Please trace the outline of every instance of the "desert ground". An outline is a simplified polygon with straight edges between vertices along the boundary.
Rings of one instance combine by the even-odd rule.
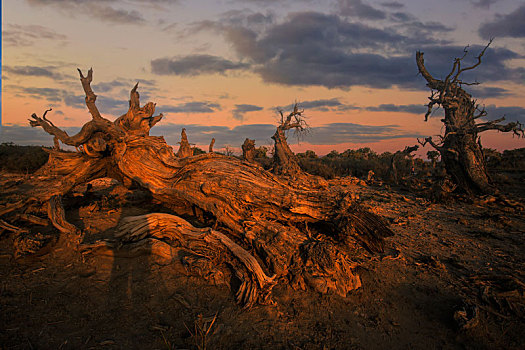
[[[109,250],[83,249],[94,242],[113,238],[120,219],[127,216],[170,211],[139,188],[131,190],[108,178],[93,180],[90,191],[86,193],[86,185],[78,186],[63,199],[67,220],[83,231],[82,242],[76,242],[51,227],[38,226],[39,233],[53,238],[35,253],[25,254],[27,243],[8,230],[2,230],[0,238],[0,344],[2,349],[365,349],[525,349],[525,249],[525,219],[522,201],[525,190],[522,172],[505,177],[508,183],[502,185],[514,200],[488,196],[469,199],[457,195],[438,203],[431,202],[424,189],[420,191],[347,177],[330,180],[330,186],[344,186],[366,208],[384,218],[395,235],[385,239],[385,253],[364,255],[358,270],[363,286],[344,297],[333,294],[321,294],[309,288],[292,288],[288,282],[275,285],[268,302],[247,309],[235,302],[235,285],[216,285],[190,273],[182,263],[170,261],[144,251],[140,256],[124,257]],[[3,172],[0,177],[0,201],[3,206],[15,202],[33,187],[44,186],[53,178],[31,174],[22,175]]]

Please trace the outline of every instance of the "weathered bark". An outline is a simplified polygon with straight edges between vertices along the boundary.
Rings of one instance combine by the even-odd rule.
[[[293,111],[288,114],[285,118],[281,110],[280,112],[281,118],[281,122],[272,138],[274,142],[273,169],[273,174],[289,176],[293,178],[303,173],[302,172],[295,154],[291,150],[287,142],[286,133],[289,130],[294,129],[298,132],[302,132],[308,128],[303,116],[303,110],[299,110],[297,105],[295,103]]]
[[[192,156],[193,154],[190,143],[188,141],[185,128],[183,128],[181,134],[181,138],[179,150],[178,149],[177,155],[179,158],[183,158]]]
[[[360,286],[360,280],[354,270],[365,251],[383,252],[383,239],[392,234],[379,217],[360,208],[351,195],[337,188],[321,187],[311,188],[303,184],[293,187],[293,182],[279,177],[254,164],[218,154],[210,153],[197,156],[181,153],[182,145],[188,143],[183,129],[179,158],[162,138],[147,135],[156,118],[146,123],[136,121],[152,113],[153,103],[141,109],[135,85],[131,94],[130,111],[112,123],[101,117],[94,103],[95,98],[90,86],[92,75],[91,69],[87,79],[81,76],[88,106],[93,118],[79,134],[70,137],[45,118],[33,117],[32,126],[39,126],[62,142],[78,147],[78,153],[69,153],[56,150],[50,151],[50,159],[41,172],[61,175],[60,182],[32,193],[34,201],[49,201],[49,219],[61,232],[80,233],[66,222],[60,198],[75,186],[102,177],[110,177],[125,183],[131,181],[150,191],[152,196],[174,210],[174,214],[205,213],[214,220],[214,229],[197,229],[177,216],[159,214],[122,220],[119,238],[125,243],[134,241],[132,250],[139,247],[142,239],[161,247],[166,244],[179,246],[187,252],[185,263],[196,271],[217,276],[230,272],[243,282],[237,300],[248,305],[258,300],[263,300],[273,282],[291,280],[297,288],[306,284],[323,293],[331,291],[343,295]],[[275,134],[284,136],[285,128],[294,124],[290,121],[298,112],[296,107]],[[104,147],[92,148],[93,139],[104,139]],[[227,259],[227,263],[217,265],[213,257]],[[286,140],[277,136],[275,141],[284,140],[282,149],[287,148]],[[167,242],[159,241],[161,235]]]
[[[399,179],[397,166],[398,162],[399,162],[407,157],[409,157],[413,164],[413,157],[410,153],[417,151],[419,147],[420,146],[416,145],[414,146],[406,146],[404,150],[395,152],[393,156],[392,157],[390,167],[390,173],[392,177],[395,184],[399,184]]]
[[[256,153],[255,146],[255,140],[253,140],[246,138],[242,146],[243,154],[243,159],[249,162],[255,162],[255,151]]]
[[[523,126],[518,122],[503,125],[499,124],[505,118],[477,124],[476,119],[486,116],[486,111],[478,106],[475,99],[461,87],[468,84],[459,79],[461,73],[475,68],[481,64],[482,57],[490,44],[490,42],[477,57],[477,61],[473,66],[462,67],[462,61],[466,54],[460,58],[456,58],[451,71],[444,80],[435,79],[426,69],[422,52],[416,52],[416,62],[420,73],[425,79],[432,92],[425,117],[425,122],[435,106],[442,106],[446,112],[443,121],[445,125],[445,132],[439,144],[435,143],[430,136],[420,143],[424,146],[428,143],[440,152],[442,161],[448,173],[456,184],[458,189],[469,195],[494,193],[495,189],[489,177],[478,134],[487,130],[497,130],[505,132],[513,132],[519,136],[523,136]]]
[[[48,215],[54,227],[58,229],[62,233],[70,235],[79,235],[80,233],[77,227],[68,222],[65,217],[65,211],[62,202],[61,196],[57,195],[52,196],[48,202],[48,210],[47,208]]]

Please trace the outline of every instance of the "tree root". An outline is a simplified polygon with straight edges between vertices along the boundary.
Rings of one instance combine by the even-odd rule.
[[[27,233],[28,231],[28,230],[20,228],[16,226],[10,224],[2,220],[0,220],[0,229],[17,233],[21,233],[22,232]]]
[[[167,243],[171,246],[179,246],[191,255],[182,260],[185,264],[198,264],[197,269],[215,267],[206,266],[205,262],[217,262],[229,256],[235,258],[226,260],[242,283],[236,295],[238,302],[248,307],[252,305],[264,294],[269,292],[275,283],[276,275],[268,277],[255,257],[221,232],[208,228],[196,228],[182,218],[167,214],[154,213],[135,217],[128,217],[123,219],[116,237],[122,242],[135,242],[150,238]],[[213,270],[214,279],[218,278],[217,273]],[[144,242],[147,246],[151,245],[151,241]],[[206,270],[200,273],[208,273]]]
[[[231,277],[236,277],[241,283],[235,294],[237,302],[247,308],[267,300],[273,287],[281,277],[288,276],[294,288],[308,286],[320,293],[334,293],[345,298],[349,291],[357,289],[361,286],[360,278],[354,271],[358,264],[354,262],[330,239],[311,239],[297,243],[295,252],[286,252],[293,257],[291,261],[282,261],[283,268],[274,269],[265,267],[260,261],[264,262],[272,267],[272,259],[264,254],[278,251],[275,246],[259,247],[253,251],[262,256],[253,255],[224,234],[211,228],[197,228],[178,216],[158,213],[143,215],[121,219],[120,225],[116,234],[116,241],[100,241],[93,244],[83,245],[81,249],[86,253],[124,258],[131,258],[143,255],[154,255],[161,258],[167,264],[178,261],[191,273],[196,274],[216,284],[224,284],[230,286]],[[265,270],[277,271],[273,276],[269,277]]]
[[[50,238],[45,236],[39,232],[32,234],[28,232],[18,232],[14,239],[14,246],[15,258],[18,258],[37,253],[39,251],[49,242]]]
[[[65,217],[65,211],[62,202],[62,197],[59,195],[54,195],[49,199],[47,211],[49,219],[50,219],[54,227],[58,229],[62,233],[73,235],[80,235],[81,233],[79,229],[75,226],[68,222]]]

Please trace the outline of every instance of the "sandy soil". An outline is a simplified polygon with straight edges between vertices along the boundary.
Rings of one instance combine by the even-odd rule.
[[[37,254],[14,259],[14,234],[4,231],[0,237],[0,349],[234,349],[525,349],[525,218],[521,209],[496,202],[474,203],[458,200],[445,204],[432,204],[420,194],[377,186],[354,185],[347,188],[358,194],[364,205],[390,222],[395,235],[387,241],[387,254],[365,258],[360,269],[363,286],[344,298],[334,295],[321,295],[310,290],[296,291],[281,282],[272,292],[273,305],[261,305],[245,311],[235,303],[234,293],[224,286],[214,286],[197,277],[188,276],[182,264],[168,264],[148,254],[137,258],[115,258],[110,254],[101,256],[74,250],[76,244],[58,236]],[[82,188],[65,199],[67,219],[85,231],[84,244],[112,236],[121,217],[167,210],[138,191],[130,191],[110,181],[98,180],[89,199],[81,196]],[[13,202],[32,184],[45,184],[45,180],[2,173],[0,177],[0,204]]]

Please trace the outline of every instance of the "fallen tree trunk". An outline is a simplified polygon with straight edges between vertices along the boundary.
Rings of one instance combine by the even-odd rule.
[[[74,186],[102,177],[111,177],[125,184],[134,183],[150,191],[152,196],[174,210],[174,214],[190,214],[197,209],[211,219],[214,229],[198,229],[175,215],[153,214],[142,217],[125,219],[121,224],[121,234],[116,237],[125,243],[139,239],[152,239],[181,247],[193,258],[186,258],[185,263],[204,274],[215,273],[218,268],[213,257],[225,260],[220,270],[223,275],[229,271],[242,282],[237,299],[246,306],[262,300],[274,281],[292,281],[295,286],[308,285],[322,293],[331,291],[344,296],[347,292],[360,286],[360,280],[354,270],[364,252],[383,252],[383,239],[393,234],[379,217],[360,208],[350,194],[333,187],[308,188],[303,182],[295,187],[293,182],[266,171],[259,165],[214,153],[191,156],[177,157],[162,137],[149,136],[149,130],[163,115],[153,117],[154,104],[150,103],[140,108],[136,86],[132,90],[129,111],[113,123],[101,117],[95,104],[96,97],[91,89],[92,70],[87,77],[80,76],[86,95],[86,102],[93,118],[81,131],[82,135],[71,137],[56,127],[44,116],[40,118],[33,114],[32,126],[39,126],[65,144],[77,147],[77,154],[52,149],[48,162],[41,172],[61,175],[61,182],[32,194],[40,201],[50,201],[48,213],[51,221],[62,232],[79,232],[65,220],[59,196],[68,193]]]

